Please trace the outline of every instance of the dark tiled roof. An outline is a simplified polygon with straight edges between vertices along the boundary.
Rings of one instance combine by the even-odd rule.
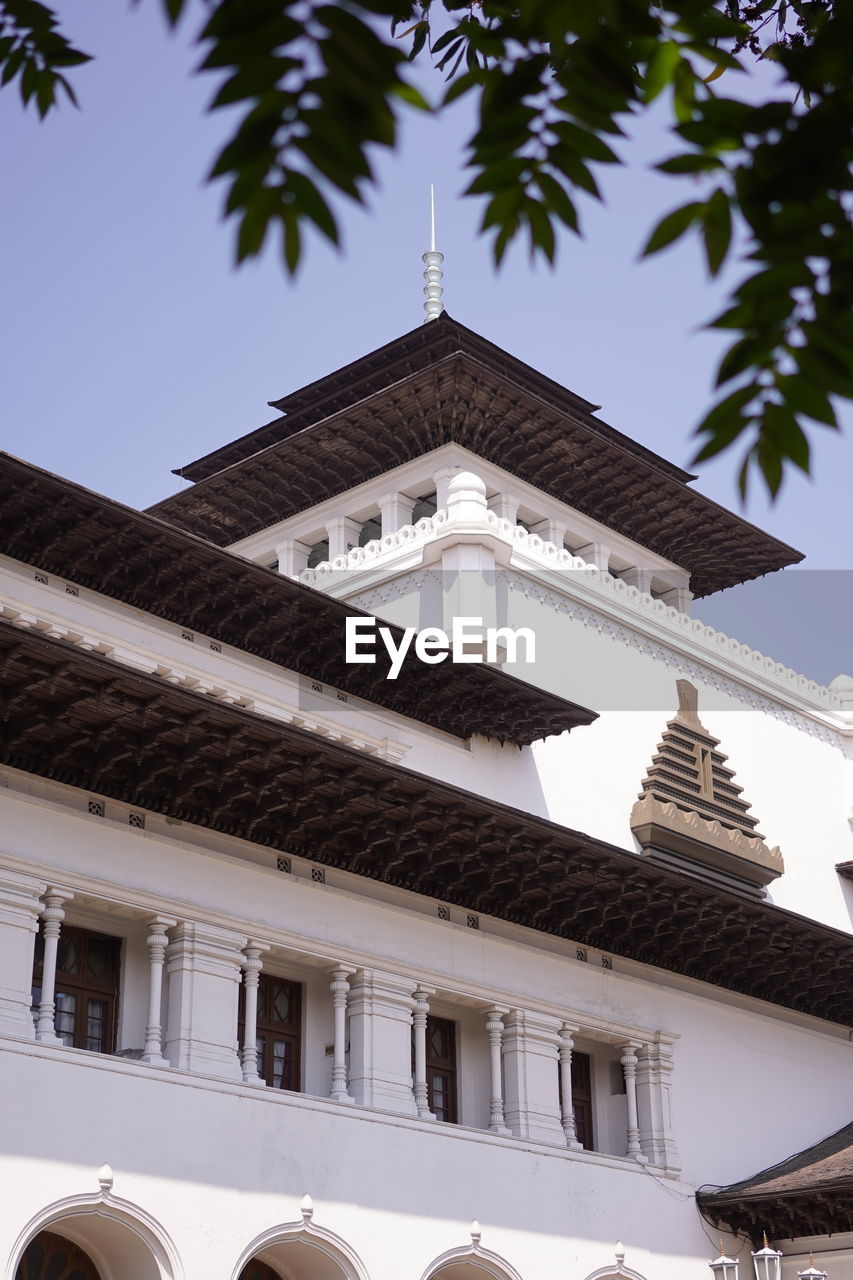
[[[764,1230],[775,1239],[853,1231],[853,1126],[852,1122],[814,1145],[747,1179],[712,1192],[703,1191],[696,1194],[701,1210],[717,1224],[725,1223],[736,1230],[745,1230],[756,1240]]]
[[[486,665],[430,665],[407,661],[403,679],[386,680],[387,658],[383,652],[374,665],[345,663],[344,633],[346,616],[366,616],[362,611],[226,551],[151,516],[136,511],[16,459],[0,453],[0,552],[188,629],[464,739],[477,734],[520,745],[594,721],[597,714]]]
[[[157,675],[140,675],[116,662],[38,632],[0,623],[0,761],[12,767],[199,825],[481,913],[845,1025],[853,1024],[853,936],[773,906],[696,880],[577,831],[395,765],[201,693],[178,689]]]
[[[223,546],[233,543],[453,441],[689,571],[694,595],[702,596],[795,563],[802,555],[689,487],[691,476],[594,416],[595,407],[445,315],[275,404],[287,413],[266,426],[178,471],[198,483],[150,508],[154,514]]]

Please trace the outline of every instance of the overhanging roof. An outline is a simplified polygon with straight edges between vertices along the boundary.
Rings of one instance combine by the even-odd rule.
[[[694,477],[646,449],[593,415],[595,407],[445,315],[274,404],[285,415],[177,472],[198,483],[150,508],[157,515],[221,545],[233,543],[438,447],[455,442],[689,571],[693,593],[700,597],[797,562],[803,555],[688,487]]]
[[[35,632],[0,623],[0,692],[5,710],[0,725],[0,761],[12,767],[464,907],[846,1025],[853,1024],[853,937],[816,922],[686,877],[593,838],[215,700],[210,696],[176,689],[157,676],[140,676],[105,658]]]
[[[755,1241],[760,1240],[764,1231],[774,1239],[827,1235],[853,1231],[853,1122],[809,1148],[741,1182],[713,1191],[699,1191],[697,1200],[704,1215],[717,1225],[725,1224],[735,1232],[743,1231]]]
[[[464,739],[476,734],[521,745],[592,722],[597,714],[486,665],[426,665],[410,657],[397,681],[387,680],[388,658],[380,645],[376,665],[345,663],[344,629],[346,616],[365,617],[364,612],[219,548],[158,520],[6,455],[0,453],[0,552],[208,637]]]

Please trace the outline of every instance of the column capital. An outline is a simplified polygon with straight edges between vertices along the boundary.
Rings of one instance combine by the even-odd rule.
[[[343,962],[333,962],[325,967],[325,972],[332,977],[339,977],[349,979],[358,972],[357,967],[353,965]]]

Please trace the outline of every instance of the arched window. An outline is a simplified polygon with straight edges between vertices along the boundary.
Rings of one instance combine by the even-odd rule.
[[[16,1271],[15,1280],[101,1280],[99,1272],[87,1254],[77,1246],[62,1237],[49,1232],[40,1232],[28,1245]]]
[[[267,1265],[261,1261],[251,1260],[243,1269],[240,1274],[239,1280],[281,1280],[280,1276]]]

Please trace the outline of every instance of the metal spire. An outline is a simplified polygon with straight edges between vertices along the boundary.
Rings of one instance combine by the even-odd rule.
[[[445,310],[442,299],[443,289],[441,283],[443,276],[441,265],[445,256],[436,249],[436,235],[434,187],[431,183],[430,190],[430,249],[421,256],[425,264],[424,277],[426,284],[423,291],[426,298],[424,309],[426,313],[424,324],[435,319]]]

